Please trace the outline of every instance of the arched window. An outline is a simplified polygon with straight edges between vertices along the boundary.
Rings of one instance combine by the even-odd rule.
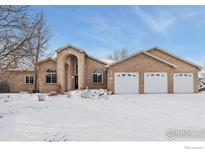
[[[92,77],[93,83],[94,83],[98,84],[103,83],[103,70],[101,69],[95,69],[92,74],[93,78]]]
[[[57,74],[55,69],[47,69],[46,72],[46,83],[57,83]]]

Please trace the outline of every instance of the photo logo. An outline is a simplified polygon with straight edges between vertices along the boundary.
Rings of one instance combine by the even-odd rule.
[[[170,139],[174,139],[175,137],[176,132],[175,129],[171,128],[170,128],[166,130],[165,134],[166,138]]]
[[[204,139],[205,135],[205,129],[198,130],[194,130],[191,128],[183,129],[179,129],[170,128],[166,129],[165,133],[165,137],[169,140],[174,140],[178,138],[179,139]]]

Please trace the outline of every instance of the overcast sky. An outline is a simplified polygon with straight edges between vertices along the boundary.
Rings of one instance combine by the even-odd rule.
[[[45,13],[47,22],[52,32],[52,36],[50,43],[49,51],[52,52],[58,48],[71,44],[85,50],[89,54],[97,58],[106,59],[106,55],[111,52],[116,50],[127,49],[131,55],[132,54],[137,51],[146,49],[154,46],[158,46],[175,54],[199,64],[205,64],[205,6],[32,6],[31,9],[33,12],[42,10]]]

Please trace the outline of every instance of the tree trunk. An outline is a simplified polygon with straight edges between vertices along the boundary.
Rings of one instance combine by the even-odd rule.
[[[37,85],[38,78],[38,74],[37,67],[35,67],[35,73],[34,77],[35,75],[34,80],[34,93],[38,92],[38,83]]]

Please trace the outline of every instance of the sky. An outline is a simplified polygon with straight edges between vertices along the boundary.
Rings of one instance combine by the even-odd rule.
[[[107,55],[112,52],[118,50],[127,49],[130,55],[140,50],[145,50],[157,46],[184,58],[201,65],[205,65],[205,6],[33,6],[30,8],[32,12],[41,11],[45,14],[47,24],[49,27],[52,35],[49,44],[48,52],[53,52],[57,49],[65,46],[71,44],[86,51],[88,54],[100,59],[106,59]]]

